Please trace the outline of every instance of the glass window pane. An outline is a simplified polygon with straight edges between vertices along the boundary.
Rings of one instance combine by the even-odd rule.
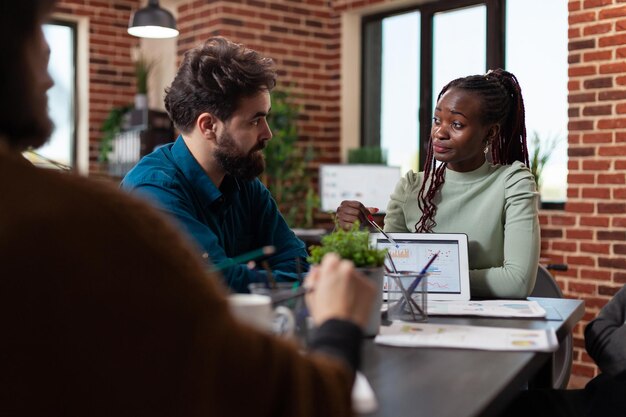
[[[443,86],[453,79],[474,74],[481,74],[486,72],[486,15],[487,9],[485,4],[436,13],[433,19],[433,108],[434,109],[437,97]]]
[[[409,170],[417,171],[418,165],[418,136],[419,128],[418,113],[420,72],[419,65],[420,41],[420,12],[412,12],[383,19],[382,26],[382,69],[381,92],[381,147],[386,150],[388,166],[401,166],[402,175]]]
[[[48,67],[49,72],[55,84],[48,92],[49,112],[55,125],[55,129],[49,142],[37,151],[44,156],[53,160],[69,166],[73,164],[75,126],[74,109],[75,87],[75,76],[74,29],[68,26],[56,24],[45,24],[44,33],[51,49],[50,61]]]
[[[567,76],[567,55],[568,13],[567,0],[508,0],[506,18],[506,68],[517,76],[521,85],[525,101],[527,129],[529,137],[529,151],[532,158],[533,150],[531,137],[536,134],[540,139],[540,152],[548,152],[551,142],[556,140],[558,143],[552,152],[541,176],[541,193],[543,201],[562,202],[566,200],[567,182]]]

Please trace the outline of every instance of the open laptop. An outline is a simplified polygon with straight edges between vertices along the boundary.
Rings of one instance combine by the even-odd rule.
[[[381,248],[388,248],[389,252],[398,271],[421,271],[435,252],[440,254],[427,270],[429,274],[427,279],[428,295],[428,300],[462,300],[466,301],[470,300],[468,248],[468,239],[466,234],[446,233],[387,233],[400,246],[396,248],[382,233],[374,233],[370,235],[371,245]],[[391,278],[385,277],[384,296],[390,299],[400,299],[400,290]],[[403,279],[403,286],[408,287],[412,278]],[[392,265],[386,263],[390,270]]]

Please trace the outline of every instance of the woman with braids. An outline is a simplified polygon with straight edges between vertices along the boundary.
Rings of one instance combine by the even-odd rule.
[[[528,168],[524,106],[520,87],[515,76],[498,68],[483,75],[475,75],[453,80],[442,89],[435,108],[424,173],[409,172],[397,185],[388,204],[384,230],[388,232],[451,233],[466,233],[469,239],[470,285],[472,297],[521,298],[528,296],[534,287],[540,247],[540,237],[537,212],[538,196],[533,177]],[[336,213],[341,227],[348,227],[358,219],[363,222],[370,211],[357,201],[343,201]]]

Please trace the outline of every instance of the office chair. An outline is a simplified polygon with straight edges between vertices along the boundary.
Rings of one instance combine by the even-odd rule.
[[[573,353],[573,334],[570,332],[564,340],[560,344],[558,349],[553,355],[553,376],[552,387],[555,389],[564,389],[567,387],[572,367]],[[530,296],[533,297],[559,298],[563,298],[563,294],[555,279],[546,267],[539,265],[535,286]],[[567,267],[559,265],[553,269],[567,270]]]

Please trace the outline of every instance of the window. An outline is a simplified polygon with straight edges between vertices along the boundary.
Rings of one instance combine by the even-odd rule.
[[[433,17],[433,55],[432,108],[436,105],[437,96],[446,83],[454,79],[471,74],[477,74],[484,73],[486,68],[486,5],[477,5],[469,7],[444,11],[435,13]]]
[[[366,146],[380,146],[388,151],[388,164],[401,166],[403,172],[421,167],[425,158],[424,150],[429,138],[432,112],[437,95],[445,83],[460,76],[483,73],[489,68],[502,67],[516,74],[522,87],[526,103],[529,150],[532,154],[532,138],[536,131],[544,150],[554,138],[561,138],[543,172],[542,200],[550,202],[564,202],[566,197],[567,61],[567,2],[563,0],[546,2],[541,0],[440,0],[416,6],[410,9],[363,18],[362,33],[362,84],[361,145]]]
[[[364,51],[368,64],[365,68],[368,88],[367,93],[372,99],[365,101],[365,106],[371,106],[364,111],[369,114],[378,114],[374,117],[362,118],[363,146],[379,146],[387,151],[387,165],[401,167],[402,173],[418,168],[418,144],[416,140],[419,130],[418,110],[419,94],[419,34],[420,12],[410,12],[382,19],[366,26],[366,43],[375,42],[379,47]]]
[[[550,156],[540,177],[542,202],[562,202],[566,200],[567,182],[567,124],[568,120],[567,83],[567,63],[568,9],[566,1],[524,0],[507,0],[506,19],[506,68],[517,76],[523,91],[525,103],[529,151],[532,156],[534,150],[533,137],[538,136],[540,153],[550,152]],[[549,152],[553,144],[556,148]]]
[[[49,142],[36,151],[41,155],[52,160],[68,166],[75,166],[76,156],[76,119],[75,115],[76,87],[76,26],[72,23],[54,21],[43,26],[45,37],[51,48],[50,60],[48,69],[55,85],[48,91],[49,113],[55,125],[54,131]]]

